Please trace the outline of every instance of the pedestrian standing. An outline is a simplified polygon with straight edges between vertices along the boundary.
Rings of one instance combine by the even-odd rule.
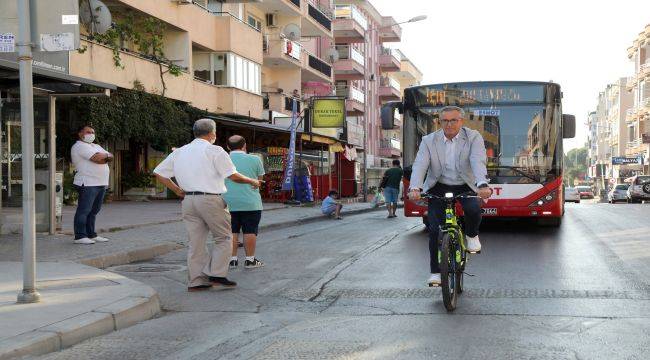
[[[113,155],[94,142],[96,138],[95,131],[90,125],[84,125],[78,129],[78,139],[71,149],[71,159],[76,171],[73,182],[74,187],[78,193],[78,203],[74,218],[74,243],[87,245],[99,242],[106,242],[110,239],[98,236],[95,230],[96,217],[100,210],[109,181],[110,170],[108,165],[113,159]]]
[[[388,218],[393,218],[397,217],[396,213],[399,196],[399,191],[403,175],[403,171],[401,167],[400,162],[397,158],[392,161],[392,167],[386,171],[382,180],[383,191],[386,205],[388,210]]]
[[[188,233],[188,291],[198,291],[210,289],[213,285],[227,287],[236,287],[236,282],[227,279],[228,261],[232,248],[231,216],[222,195],[226,192],[225,178],[257,188],[261,185],[259,180],[249,178],[238,173],[226,151],[221,146],[213,146],[217,138],[215,121],[208,119],[200,119],[193,124],[194,141],[174,151],[154,169],[154,173],[159,181],[182,198],[182,218]],[[207,243],[208,231],[212,234],[214,242],[212,254],[208,252]],[[175,177],[177,184],[170,179]]]
[[[256,244],[260,220],[262,215],[263,206],[259,189],[255,189],[245,184],[239,184],[227,178],[226,183],[227,192],[223,195],[229,208],[231,216],[232,238],[232,255],[230,261],[230,267],[238,267],[237,255],[239,234],[243,232],[245,254],[246,256],[244,266],[248,269],[261,267],[265,264],[255,257]],[[247,153],[246,139],[239,135],[233,135],[228,140],[228,147],[230,151],[230,157],[238,173],[248,177],[261,180],[265,173],[263,164],[259,157]]]
[[[328,216],[333,216],[336,220],[341,220],[342,218],[340,214],[343,206],[339,199],[339,195],[338,191],[332,189],[329,192],[327,197],[323,200],[321,208],[322,213]]]

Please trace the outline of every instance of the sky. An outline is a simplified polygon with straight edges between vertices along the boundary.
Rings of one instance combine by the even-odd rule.
[[[587,139],[586,116],[597,107],[597,94],[619,78],[633,75],[633,62],[627,58],[627,49],[650,22],[650,0],[587,1],[573,0],[445,0],[370,0],[382,14],[392,16],[399,22],[421,15],[428,15],[427,20],[403,25],[402,42],[388,45],[400,49],[424,74],[423,84],[464,81],[509,80],[552,81],[561,85],[563,93],[563,113],[576,115],[577,134],[575,139],[565,140],[565,151],[584,145]]]

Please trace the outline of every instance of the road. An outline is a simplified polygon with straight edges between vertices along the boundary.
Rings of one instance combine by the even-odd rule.
[[[454,313],[445,312],[439,290],[425,287],[428,259],[426,237],[419,219],[386,219],[383,211],[277,230],[262,234],[258,254],[268,265],[261,270],[234,269],[230,276],[241,284],[238,289],[188,294],[185,290],[184,249],[156,259],[152,263],[114,269],[120,273],[149,284],[159,292],[165,312],[160,317],[108,335],[93,339],[41,359],[426,359],[439,358],[474,359],[650,359],[650,204],[569,204],[561,229],[538,228],[526,222],[486,222],[482,228],[483,253],[470,258],[466,288]]]

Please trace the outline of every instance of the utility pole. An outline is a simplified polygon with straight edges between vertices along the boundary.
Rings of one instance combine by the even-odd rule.
[[[18,303],[34,303],[40,301],[40,296],[35,286],[35,200],[34,137],[33,108],[32,52],[30,21],[30,0],[18,0],[17,13],[19,26],[17,47],[18,51],[20,86],[21,124],[22,168],[23,242],[23,288],[17,299]]]

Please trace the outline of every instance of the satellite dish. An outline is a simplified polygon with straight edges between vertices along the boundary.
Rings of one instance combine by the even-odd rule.
[[[330,47],[327,52],[327,56],[332,63],[338,61],[340,57],[339,53],[334,47]]]
[[[109,9],[101,0],[82,0],[80,6],[80,16],[81,22],[85,24],[91,31],[91,33],[104,33],[110,29],[112,25],[112,17]]]
[[[295,24],[291,23],[285,26],[282,32],[283,33],[284,37],[292,41],[300,41],[301,37],[301,30],[299,26]]]

